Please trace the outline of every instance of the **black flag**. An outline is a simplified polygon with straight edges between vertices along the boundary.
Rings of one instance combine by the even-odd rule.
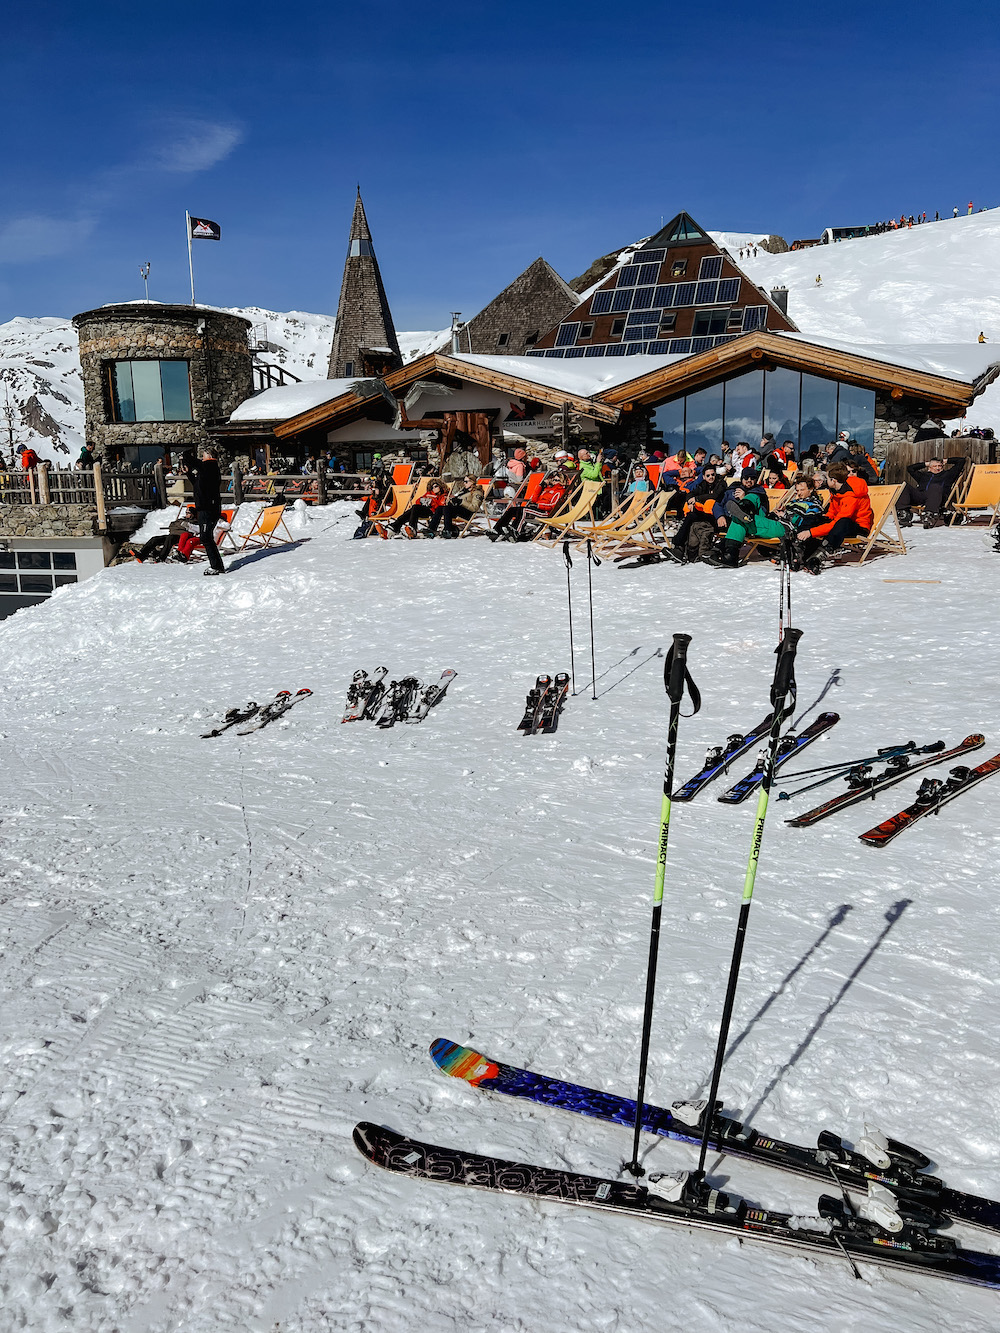
[[[189,218],[190,234],[191,239],[205,239],[217,241],[221,239],[221,229],[219,223],[209,220],[192,216]]]

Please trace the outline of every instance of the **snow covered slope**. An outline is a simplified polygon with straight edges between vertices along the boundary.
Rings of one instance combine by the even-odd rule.
[[[349,541],[350,507],[291,516],[302,544],[244,557],[226,578],[205,581],[198,567],[117,567],[0,623],[0,652],[11,689],[0,695],[3,1014],[0,1114],[4,1328],[77,1333],[494,1333],[664,1333],[848,1333],[993,1333],[999,1294],[864,1267],[864,1283],[840,1263],[389,1177],[362,1162],[350,1134],[362,1117],[436,1141],[615,1176],[629,1140],[615,1127],[481,1095],[435,1071],[426,1046],[440,1034],[548,1072],[627,1092],[634,1086],[665,743],[663,653],[674,630],[694,635],[689,662],[705,697],[701,714],[681,722],[678,777],[688,777],[711,745],[763,718],[773,662],[777,576],[772,567],[594,570],[598,702],[578,654],[579,691],[553,737],[524,739],[513,728],[534,675],[567,667],[565,568],[558,554],[528,546]],[[915,781],[811,830],[789,830],[775,801],[764,841],[723,1093],[726,1106],[803,1143],[825,1127],[857,1136],[865,1120],[928,1151],[949,1183],[1000,1196],[996,947],[999,778],[876,853],[854,836],[907,802]],[[871,752],[871,746],[987,733],[986,757],[1000,750],[1000,681],[994,668],[998,558],[982,533],[914,532],[912,554],[795,585],[803,708],[839,667],[843,683],[823,701],[843,716],[802,767]],[[705,1090],[754,812],[717,804],[713,788],[673,815],[649,1095],[660,1103]],[[433,679],[444,666],[460,672],[445,701],[422,725],[383,731],[338,720],[351,672],[378,664]],[[756,1200],[811,1213],[818,1190],[786,1176],[710,1159],[711,1178]],[[265,733],[200,740],[228,707],[308,684],[317,693]],[[692,1166],[692,1152],[661,1140],[646,1145],[650,1169]],[[587,574],[573,570],[579,608]]]
[[[789,313],[803,333],[840,338],[849,343],[973,343],[982,329],[992,344],[1000,339],[1000,209],[878,236],[776,256],[760,248],[756,257],[736,262],[761,287],[788,286]],[[15,424],[21,438],[29,438],[41,455],[53,458],[76,452],[82,443],[83,409],[75,334],[68,320],[19,318],[0,326],[0,412],[5,389],[15,409]],[[265,328],[266,358],[304,379],[324,379],[334,325],[333,317],[300,312],[278,313],[256,307],[230,308]],[[1000,429],[1000,385],[994,385],[974,404],[968,422]],[[441,345],[448,330],[398,334],[404,359],[410,360]],[[711,233],[738,256],[739,246],[755,238],[750,233]],[[628,247],[618,258],[624,263],[635,247]]]

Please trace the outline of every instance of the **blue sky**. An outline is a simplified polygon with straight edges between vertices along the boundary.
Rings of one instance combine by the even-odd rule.
[[[567,278],[684,208],[710,229],[777,231],[789,240],[908,211],[1000,204],[996,138],[998,38],[994,4],[854,1],[832,5],[717,3],[709,7],[548,3],[318,3],[38,3],[8,14],[0,66],[5,114],[4,189],[0,195],[0,322],[16,315],[62,315],[143,294],[138,265],[151,261],[150,295],[161,300],[188,300],[184,209],[222,223],[223,241],[194,243],[200,301],[334,313],[355,186],[360,181],[390,302],[399,329],[441,328],[454,308],[470,316],[541,253]]]

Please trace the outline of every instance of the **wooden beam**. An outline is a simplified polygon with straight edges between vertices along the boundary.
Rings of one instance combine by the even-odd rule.
[[[845,379],[872,389],[899,388],[930,405],[960,409],[969,405],[973,398],[973,387],[960,381],[879,361],[873,357],[831,349],[759,330],[652,372],[598,395],[606,403],[622,406],[627,402],[647,404],[669,395],[672,389],[678,394],[691,392],[715,382],[743,368],[754,368],[765,356],[785,367],[839,380]]]

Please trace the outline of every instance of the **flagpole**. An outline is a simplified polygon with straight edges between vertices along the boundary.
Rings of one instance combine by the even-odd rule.
[[[190,282],[191,290],[191,305],[195,306],[195,288],[193,270],[190,218],[190,213],[186,210],[185,214],[186,220],[187,243],[189,263]]]

